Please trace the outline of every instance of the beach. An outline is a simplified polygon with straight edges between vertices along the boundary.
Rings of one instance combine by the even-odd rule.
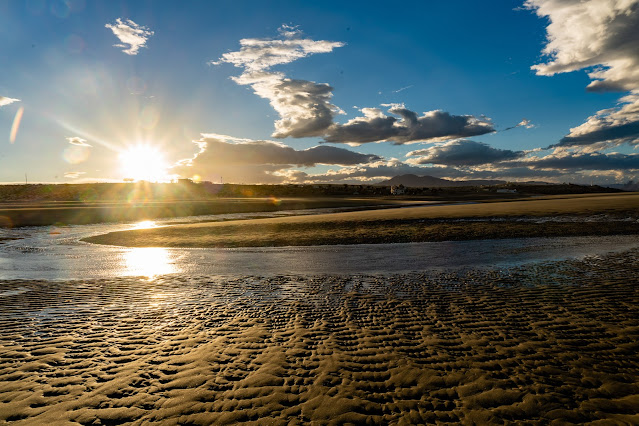
[[[391,274],[232,276],[183,276],[52,281],[7,280],[0,282],[0,424],[72,424],[203,424],[248,421],[265,424],[302,423],[392,423],[405,424],[447,422],[470,424],[517,422],[540,424],[606,420],[625,423],[638,423],[639,389],[639,299],[637,250],[576,260],[537,263],[511,268]]]

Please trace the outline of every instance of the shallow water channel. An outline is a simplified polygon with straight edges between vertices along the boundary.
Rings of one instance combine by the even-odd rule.
[[[470,268],[496,268],[522,265],[527,263],[585,257],[623,251],[639,247],[639,236],[566,237],[389,244],[328,246],[220,249],[146,248],[129,248],[88,244],[79,240],[86,237],[116,231],[207,220],[222,220],[302,214],[324,213],[328,210],[294,211],[258,214],[254,213],[180,218],[152,222],[82,225],[59,227],[29,227],[14,229],[0,229],[0,238],[16,238],[0,241],[0,279],[57,280],[105,278],[129,276],[142,276],[152,279],[158,276],[171,274],[189,276],[309,274],[327,274],[390,273],[431,270],[454,270]]]

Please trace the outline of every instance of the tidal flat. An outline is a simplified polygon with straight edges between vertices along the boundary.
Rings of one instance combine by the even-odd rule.
[[[266,424],[325,423],[472,423],[525,422],[530,424],[575,423],[603,420],[629,424],[638,423],[639,389],[639,251],[632,251],[558,262],[542,262],[504,269],[388,274],[239,276],[186,276],[98,279],[64,281],[6,280],[0,283],[0,423],[37,424],[68,422],[75,424],[202,424],[253,421]]]
[[[399,243],[541,237],[556,237],[639,234],[639,193],[585,194],[552,196],[512,200],[492,200],[491,202],[417,206],[359,211],[222,222],[207,222],[113,232],[84,238],[85,242],[130,247],[187,247],[206,248],[215,247],[253,247]]]

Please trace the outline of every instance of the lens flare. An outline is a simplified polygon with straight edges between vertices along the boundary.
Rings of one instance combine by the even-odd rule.
[[[20,107],[15,115],[11,129],[10,136],[10,143],[12,144],[15,142],[20,125],[23,115],[24,111],[24,107]]]

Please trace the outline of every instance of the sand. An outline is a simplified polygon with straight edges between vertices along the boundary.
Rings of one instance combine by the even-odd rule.
[[[335,423],[390,423],[405,424],[447,422],[470,424],[521,422],[532,424],[601,421],[635,424],[639,421],[639,250],[600,258],[533,265],[512,269],[393,275],[230,277],[161,277],[152,281],[139,278],[68,282],[0,281],[0,423],[25,424],[220,424],[250,421],[260,424]]]
[[[396,243],[497,238],[639,234],[639,193],[587,194],[547,197],[540,199],[469,204],[411,207],[338,213],[210,223],[199,223],[156,228],[114,232],[84,239],[92,243],[133,247],[240,247]],[[564,221],[565,216],[574,217],[572,222]],[[541,219],[536,222],[524,221],[532,218]]]

